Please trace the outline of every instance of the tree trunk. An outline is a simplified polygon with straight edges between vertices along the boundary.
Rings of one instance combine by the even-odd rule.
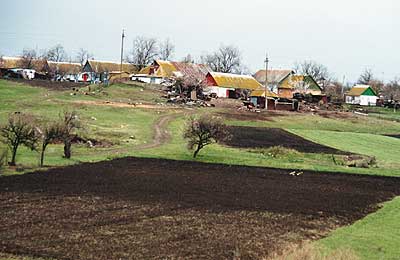
[[[12,158],[10,163],[8,164],[11,166],[15,166],[16,164],[16,155],[18,147],[18,144],[16,147],[15,145],[12,149]]]
[[[45,150],[47,145],[42,145],[42,147],[40,159],[40,167],[43,167],[44,163],[44,158]]]
[[[198,145],[196,150],[195,151],[193,155],[193,158],[196,158],[197,155],[200,150],[201,150],[202,146]]]
[[[64,141],[64,157],[68,159],[72,158],[71,157],[71,143],[68,139],[68,141]]]

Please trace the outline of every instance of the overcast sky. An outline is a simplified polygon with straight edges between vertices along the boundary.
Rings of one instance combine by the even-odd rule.
[[[126,29],[126,48],[131,49],[133,38],[137,36],[155,37],[159,39],[169,38],[177,46],[174,58],[178,60],[190,53],[194,57],[216,49],[222,44],[228,45],[233,44],[241,50],[244,62],[253,72],[264,67],[265,52],[268,52],[271,60],[270,66],[274,68],[291,68],[296,61],[314,60],[325,65],[341,81],[345,75],[347,81],[355,81],[365,68],[371,68],[377,78],[388,80],[400,75],[400,1],[392,0],[250,0],[243,1],[229,0],[204,0],[200,1],[188,0],[113,0],[70,0],[66,1],[42,0],[9,0],[1,2],[0,29],[0,54],[8,56],[20,54],[24,47],[42,49],[48,48],[58,43],[62,44],[72,57],[79,48],[88,49],[98,59],[119,61],[120,52],[120,36],[122,28]]]

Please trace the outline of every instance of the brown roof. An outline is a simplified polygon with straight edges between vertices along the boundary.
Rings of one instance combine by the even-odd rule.
[[[295,74],[293,70],[268,70],[268,83],[278,83],[282,81],[284,79],[291,74]],[[264,70],[260,70],[256,72],[254,76],[257,81],[263,84],[265,84],[266,72],[265,68]]]
[[[23,60],[21,57],[2,57],[0,65],[0,68],[10,69],[14,69],[18,68],[25,69],[24,67]],[[33,69],[39,72],[48,72],[49,68],[49,66],[47,60],[43,59],[36,59],[32,60],[32,69]]]
[[[179,72],[184,76],[188,76],[199,79],[200,80],[204,80],[207,74],[212,71],[207,65],[202,64],[198,64],[181,62],[172,62],[173,66],[174,65],[178,72]]]
[[[153,68],[157,66],[157,70],[154,71],[152,75],[166,78],[187,76],[201,80],[205,79],[207,73],[212,71],[207,65],[181,62],[174,62],[170,61],[156,60],[152,65],[144,68],[140,72],[140,74],[150,74]]]
[[[120,71],[120,63],[116,62],[101,61],[95,60],[88,60],[84,67],[88,64],[89,64],[93,72],[100,73],[107,72]],[[128,63],[123,63],[122,66],[122,71],[130,73],[134,73],[138,72],[138,70],[136,66],[132,64]]]
[[[49,66],[52,72],[63,74],[78,74],[82,69],[82,67],[80,63],[61,62],[48,61]]]

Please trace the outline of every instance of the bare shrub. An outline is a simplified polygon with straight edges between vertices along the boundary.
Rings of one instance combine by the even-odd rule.
[[[38,137],[34,127],[34,118],[29,115],[19,113],[15,113],[10,115],[7,123],[0,128],[0,135],[4,138],[4,142],[7,144],[11,151],[11,162],[9,163],[12,167],[16,165],[16,156],[18,148],[22,145],[26,146],[32,150],[36,150],[36,146],[38,139]]]
[[[299,246],[293,246],[289,248],[281,254],[274,254],[268,258],[265,258],[265,260],[358,260],[359,258],[352,250],[348,249],[339,249],[326,254],[322,254],[321,249],[309,244]]]
[[[219,119],[213,117],[201,116],[199,119],[192,118],[188,121],[183,137],[188,140],[188,147],[190,150],[194,150],[193,157],[195,158],[201,149],[210,144],[219,142],[227,140],[230,138],[230,135],[225,124]]]
[[[301,153],[296,150],[288,148],[281,146],[275,146],[264,149],[259,149],[251,150],[251,152],[260,153],[266,156],[274,157],[279,158],[284,157],[289,155],[294,156],[299,156]]]

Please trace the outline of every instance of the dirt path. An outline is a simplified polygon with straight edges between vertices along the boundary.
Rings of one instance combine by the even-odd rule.
[[[171,139],[171,135],[170,134],[167,130],[168,123],[174,119],[181,115],[183,115],[183,112],[178,112],[176,113],[162,116],[159,118],[157,120],[153,126],[153,130],[154,132],[152,141],[149,143],[143,144],[136,147],[136,149],[149,149],[157,147],[162,145],[166,143]]]

